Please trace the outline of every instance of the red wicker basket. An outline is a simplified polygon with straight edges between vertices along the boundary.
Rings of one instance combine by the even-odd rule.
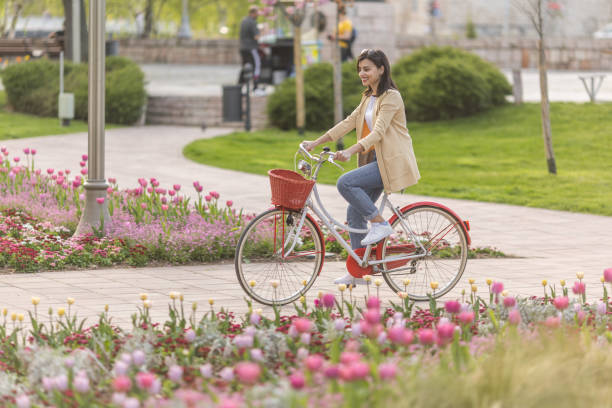
[[[268,171],[272,196],[272,204],[274,205],[296,210],[303,208],[304,204],[310,193],[314,185],[315,181],[306,179],[301,175],[291,170],[279,169],[273,169]]]

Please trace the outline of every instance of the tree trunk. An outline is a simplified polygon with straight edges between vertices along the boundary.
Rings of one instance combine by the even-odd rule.
[[[302,67],[301,36],[301,26],[294,26],[294,61],[296,80],[296,124],[300,135],[304,134],[305,120],[305,105],[304,82],[304,76]]]
[[[4,13],[2,21],[2,24],[0,28],[0,38],[5,38],[6,34],[6,29],[8,24],[9,4],[9,0],[5,0],[4,7]]]
[[[11,23],[9,29],[8,38],[10,39],[14,39],[15,37],[15,33],[17,21],[21,13],[23,6],[23,4],[19,1],[18,1],[14,3],[14,14],[11,20]]]
[[[339,19],[339,13],[336,13],[335,38],[333,45],[333,83],[334,105],[334,124],[339,123],[343,118],[342,84],[342,72],[341,57],[338,34],[339,35],[338,27]],[[343,150],[344,148],[343,138],[340,138],[336,143],[336,150]]]
[[[539,50],[539,57],[538,62],[540,83],[541,99],[541,108],[542,126],[548,170],[550,174],[555,174],[557,173],[552,141],[552,135],[550,117],[550,108],[548,95],[547,72],[545,48],[543,35],[542,33],[538,44]]]
[[[153,31],[154,10],[153,9],[153,0],[147,0],[145,8],[145,23],[144,30],[142,36],[144,38],[149,38]]]

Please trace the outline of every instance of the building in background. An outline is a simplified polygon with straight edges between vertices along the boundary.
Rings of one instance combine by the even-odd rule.
[[[411,35],[422,36],[432,35],[432,20],[435,34],[439,36],[460,38],[465,37],[467,24],[470,20],[474,25],[477,37],[533,37],[535,33],[529,21],[513,4],[514,0],[387,0],[394,8],[396,34],[400,36]],[[556,14],[556,18],[552,19],[548,31],[550,36],[562,38],[592,38],[595,31],[612,22],[612,0],[557,0],[555,1],[545,1],[551,13]],[[432,18],[432,6],[435,2],[437,16]]]

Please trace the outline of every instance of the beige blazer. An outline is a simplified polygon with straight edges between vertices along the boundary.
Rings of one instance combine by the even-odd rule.
[[[412,141],[406,125],[406,119],[403,101],[399,91],[391,89],[378,97],[375,105],[372,120],[374,128],[367,137],[361,139],[362,130],[369,97],[364,96],[359,105],[347,118],[337,124],[326,133],[335,141],[354,129],[356,129],[358,143],[367,151],[371,146],[375,147],[377,160],[385,192],[389,193],[399,191],[418,182],[420,175],[412,145]]]

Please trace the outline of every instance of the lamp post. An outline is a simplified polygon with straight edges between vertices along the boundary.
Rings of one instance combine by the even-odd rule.
[[[101,221],[109,221],[108,208],[106,200],[101,203],[97,201],[106,197],[107,184],[104,173],[105,165],[105,42],[105,0],[91,0],[89,11],[89,85],[88,114],[88,155],[89,161],[87,179],[84,185],[85,191],[85,207],[79,223],[76,230],[75,235],[79,235],[92,232],[92,227],[100,227]]]
[[[182,0],[182,10],[181,25],[178,34],[178,38],[186,39],[190,39],[192,36],[190,26],[188,6],[188,0]]]

